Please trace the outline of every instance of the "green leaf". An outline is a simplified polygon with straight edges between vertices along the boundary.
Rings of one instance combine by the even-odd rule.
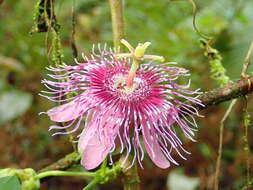
[[[5,91],[0,93],[0,123],[4,123],[5,122],[13,119],[23,114],[31,105],[32,100],[32,96],[29,94],[21,91],[15,90],[11,90],[9,91]]]
[[[0,178],[0,190],[20,190],[21,188],[18,178],[15,176],[8,176]]]

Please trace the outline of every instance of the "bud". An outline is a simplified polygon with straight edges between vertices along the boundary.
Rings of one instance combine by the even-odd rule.
[[[22,170],[18,173],[18,176],[22,183],[21,184],[21,190],[38,190],[40,187],[40,183],[39,179],[36,178],[36,174],[37,175],[35,171],[31,168],[27,168]]]

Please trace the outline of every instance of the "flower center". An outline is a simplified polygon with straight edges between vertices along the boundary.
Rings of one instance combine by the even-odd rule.
[[[145,98],[149,93],[149,85],[148,85],[146,80],[145,80],[139,76],[138,75],[134,78],[133,83],[131,87],[128,87],[126,83],[126,80],[128,76],[129,75],[121,73],[119,74],[120,73],[113,75],[111,79],[111,89],[114,93],[115,94],[116,93],[119,98],[123,100],[127,100],[131,101],[138,100]]]
[[[127,75],[119,74],[121,75],[115,75],[112,79],[114,82],[114,89],[116,89],[120,92],[125,94],[129,94],[133,93],[136,89],[138,89],[139,84],[138,83],[138,78],[136,78],[133,82],[132,86],[128,87],[126,83]]]

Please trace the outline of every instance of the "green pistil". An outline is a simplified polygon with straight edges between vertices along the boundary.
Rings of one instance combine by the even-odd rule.
[[[145,55],[146,48],[147,49],[151,44],[150,42],[140,43],[138,44],[136,48],[133,48],[126,40],[122,39],[121,42],[121,43],[127,47],[130,52],[131,53],[121,53],[117,54],[118,59],[119,58],[128,57],[133,58],[133,62],[130,69],[126,82],[126,87],[128,92],[129,91],[133,90],[133,82],[136,75],[136,72],[139,66],[140,62],[144,59],[150,59],[163,62],[164,60],[165,59],[161,56],[151,55]]]
[[[135,60],[131,66],[130,71],[129,71],[126,83],[126,87],[129,89],[131,89],[132,85],[133,87],[133,82],[136,75],[136,72],[139,66],[139,63],[136,61]]]

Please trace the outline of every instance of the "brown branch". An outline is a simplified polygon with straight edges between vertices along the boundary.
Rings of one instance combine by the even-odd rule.
[[[202,95],[199,98],[205,106],[205,107],[200,106],[196,104],[190,104],[199,110],[202,110],[208,108],[209,106],[216,105],[223,102],[233,99],[252,93],[253,89],[253,76],[249,76],[251,77],[246,77],[237,81],[233,83],[231,83],[226,86],[222,88],[218,88],[211,91],[206,92]]]
[[[80,162],[80,158],[81,158],[80,154],[76,152],[73,152],[69,154],[55,162],[45,167],[38,172],[43,172],[51,170],[66,170],[75,165],[79,163]]]

